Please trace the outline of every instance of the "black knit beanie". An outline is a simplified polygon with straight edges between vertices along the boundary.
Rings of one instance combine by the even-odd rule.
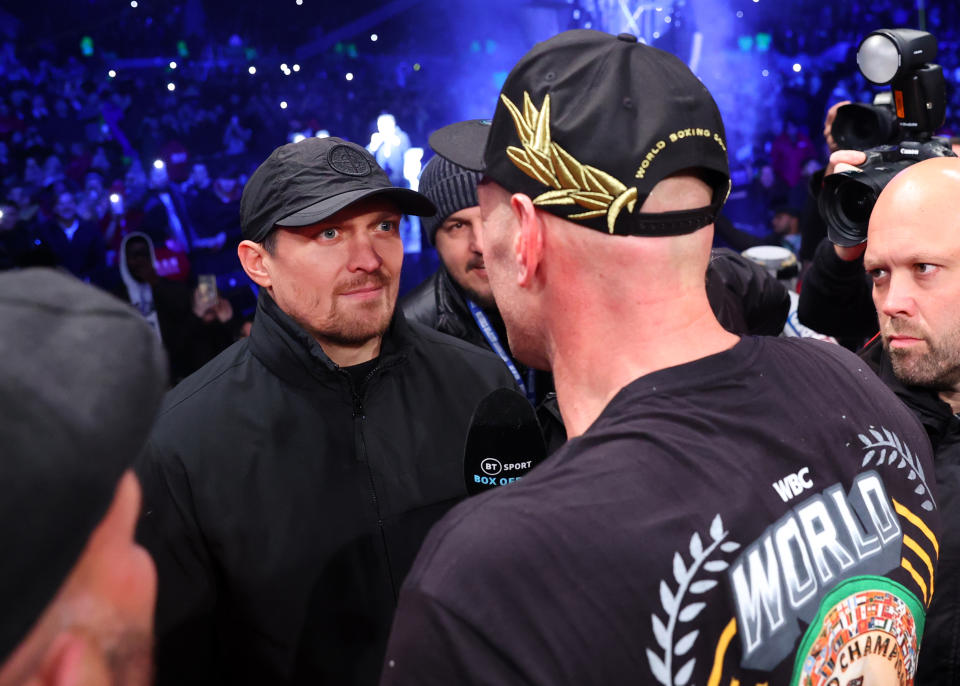
[[[420,176],[419,192],[427,197],[438,208],[435,216],[422,218],[421,223],[431,245],[435,245],[435,237],[438,229],[450,215],[462,209],[478,205],[477,186],[482,174],[457,165],[443,157],[435,155],[424,168]]]

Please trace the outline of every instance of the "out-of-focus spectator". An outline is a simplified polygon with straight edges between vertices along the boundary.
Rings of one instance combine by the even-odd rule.
[[[794,187],[800,182],[803,164],[808,160],[817,156],[812,142],[807,132],[803,130],[794,122],[788,119],[784,124],[783,130],[772,143],[771,150],[771,160],[774,170],[779,178],[790,188]]]
[[[226,149],[225,151],[228,156],[233,156],[240,155],[246,152],[246,146],[252,135],[252,131],[240,125],[238,115],[232,115],[223,135],[223,142]]]
[[[200,367],[233,342],[234,334],[232,327],[233,313],[231,304],[224,298],[215,296],[208,301],[204,299],[199,291],[161,277],[157,274],[157,263],[152,242],[146,234],[137,232],[126,235],[121,246],[119,271],[123,286],[115,294],[133,305],[161,338],[169,356],[171,381],[175,383]]]
[[[106,252],[105,242],[98,227],[90,222],[81,220],[78,214],[76,199],[71,192],[62,192],[57,197],[53,210],[53,220],[42,223],[36,227],[36,238],[53,252],[57,263],[81,279],[100,285],[105,284]]]

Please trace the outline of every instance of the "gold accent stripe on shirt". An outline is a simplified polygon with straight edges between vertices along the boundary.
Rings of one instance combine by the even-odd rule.
[[[717,644],[713,666],[708,679],[707,686],[719,686],[722,676],[723,665],[726,652],[737,630],[736,623],[736,619],[732,618],[723,631]]]
[[[921,576],[906,558],[901,558],[901,566],[909,573],[920,588],[923,595],[923,601],[925,605],[928,605],[928,597],[926,584]]]
[[[933,598],[934,588],[934,571],[933,564],[929,556],[916,541],[909,536],[903,535],[903,544],[917,555],[925,565],[928,571],[930,597]]]
[[[939,559],[939,547],[937,539],[927,525],[916,515],[904,506],[894,499],[892,502],[897,513],[917,528],[929,539],[932,544],[937,557]]]

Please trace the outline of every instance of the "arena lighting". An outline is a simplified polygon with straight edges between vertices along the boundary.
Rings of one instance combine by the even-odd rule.
[[[288,105],[289,104],[285,101],[281,101],[280,104],[281,109],[286,109]]]
[[[375,32],[374,34],[371,34],[370,37],[371,42],[375,42],[378,40],[378,36]]]
[[[175,91],[176,87],[175,83],[171,82],[169,82],[168,84],[167,82],[167,87],[168,91]]]
[[[352,81],[354,77],[353,73],[352,72],[348,72],[345,76],[345,79],[348,81]]]
[[[296,133],[292,138],[292,143],[297,143],[305,139],[305,138],[304,134],[300,133]]]
[[[110,202],[114,204],[118,203],[120,200],[120,195],[116,193],[112,193],[109,197]]]
[[[664,17],[664,22],[667,23],[671,23],[672,19],[673,18],[669,15],[668,15]]]
[[[762,72],[762,76],[765,77],[769,76],[769,72],[767,69],[763,69]]]
[[[175,61],[171,61],[169,64],[169,68],[174,71],[177,67],[177,63]]]
[[[255,75],[257,70],[255,66],[250,66],[248,69],[248,73],[251,75]]]
[[[793,67],[793,71],[798,73],[802,70],[802,66],[798,63],[794,63],[792,69]]]
[[[292,68],[294,72],[299,72],[300,70],[300,65],[298,64],[294,64]]]
[[[296,5],[301,6],[303,4],[303,0],[296,0]]]
[[[112,69],[108,71],[108,74],[109,78],[115,78],[117,74],[118,73],[114,70]]]
[[[280,69],[285,72],[288,70],[288,66],[285,62],[280,65]]]
[[[156,159],[153,163],[153,167],[156,169],[162,169],[166,166],[165,165],[164,161],[161,159]]]
[[[926,32],[908,29],[890,30],[882,29],[871,33],[862,42],[857,53],[857,63],[864,76],[872,83],[879,85],[885,85],[911,72],[936,58],[937,52],[937,45],[935,37]]]
[[[329,131],[325,129],[320,129],[322,130],[317,131],[316,136],[318,138],[325,138],[330,137],[330,135]]]
[[[411,189],[418,190],[419,177],[422,167],[422,160],[425,149],[418,147],[411,147],[404,152],[403,159],[403,177],[409,184]]]
[[[130,5],[132,8],[136,8],[138,7],[138,3],[137,0],[131,0]]]

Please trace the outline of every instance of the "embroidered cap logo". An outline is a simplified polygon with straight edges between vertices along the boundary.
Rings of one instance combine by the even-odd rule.
[[[606,216],[609,233],[613,234],[617,218],[624,207],[633,212],[639,194],[635,187],[628,187],[611,175],[597,168],[582,164],[551,139],[550,126],[550,95],[546,93],[539,113],[531,99],[529,93],[524,91],[523,112],[502,93],[500,98],[511,114],[523,148],[508,146],[507,155],[514,164],[527,175],[554,190],[542,194],[533,199],[534,205],[578,205],[588,210],[566,217],[572,220],[593,218]]]

